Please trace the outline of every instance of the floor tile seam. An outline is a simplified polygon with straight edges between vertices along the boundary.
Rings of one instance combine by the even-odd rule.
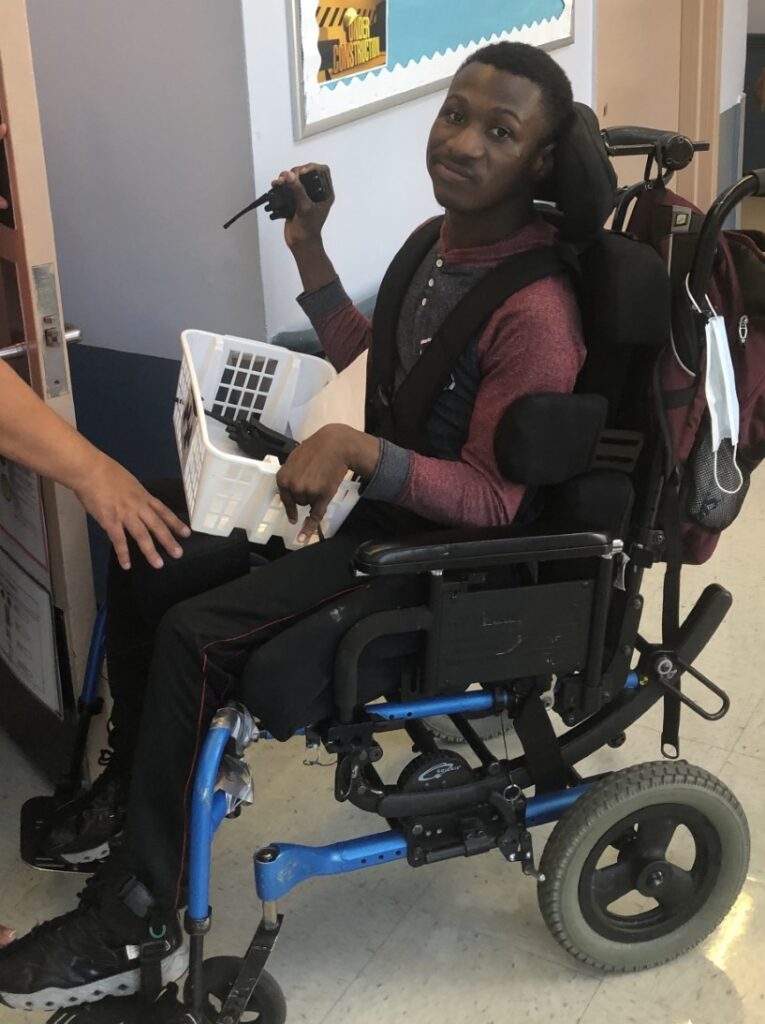
[[[574,1024],[582,1024],[590,1009],[601,989],[606,979],[602,978],[599,982],[594,993],[582,1013]]]

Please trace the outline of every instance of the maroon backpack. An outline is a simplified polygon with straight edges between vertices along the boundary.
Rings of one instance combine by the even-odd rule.
[[[765,232],[721,231],[706,293],[715,311],[725,318],[740,407],[740,439],[736,461],[744,482],[736,494],[726,494],[716,483],[705,388],[705,318],[695,311],[687,290],[688,277],[692,273],[704,217],[692,203],[660,185],[639,195],[629,223],[629,232],[656,247],[668,263],[673,285],[673,342],[661,356],[656,375],[656,396],[667,445],[669,478],[675,479],[679,504],[681,557],[683,563],[702,564],[713,554],[721,533],[737,518],[749,488],[750,475],[765,455]],[[724,487],[735,490],[740,478],[733,462],[733,448],[725,440],[718,455],[718,478]]]

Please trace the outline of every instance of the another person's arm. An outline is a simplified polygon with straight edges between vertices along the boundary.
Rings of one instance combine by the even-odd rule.
[[[147,560],[156,569],[164,564],[155,546],[155,540],[174,558],[182,556],[182,550],[173,534],[186,537],[191,531],[164,504],[147,492],[132,474],[91,444],[52,410],[4,363],[0,360],[0,454],[64,485],[72,490],[85,508],[103,527],[114,547],[119,564],[126,569],[130,567],[127,537],[132,537]]]

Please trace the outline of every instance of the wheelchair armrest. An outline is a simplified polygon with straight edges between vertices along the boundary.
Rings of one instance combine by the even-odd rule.
[[[354,554],[354,567],[359,573],[370,576],[425,573],[436,570],[449,571],[469,570],[534,561],[552,561],[606,556],[614,553],[615,547],[610,535],[603,533],[549,533],[541,536],[528,529],[508,527],[492,527],[481,529],[437,532],[393,541],[363,543]]]

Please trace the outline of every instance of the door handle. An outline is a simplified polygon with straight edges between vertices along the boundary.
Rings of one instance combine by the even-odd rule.
[[[27,342],[22,342],[4,348],[0,348],[0,360],[10,360],[26,354],[29,346]],[[67,323],[65,325],[64,337],[67,346],[78,343],[83,339],[82,330],[74,325]]]

